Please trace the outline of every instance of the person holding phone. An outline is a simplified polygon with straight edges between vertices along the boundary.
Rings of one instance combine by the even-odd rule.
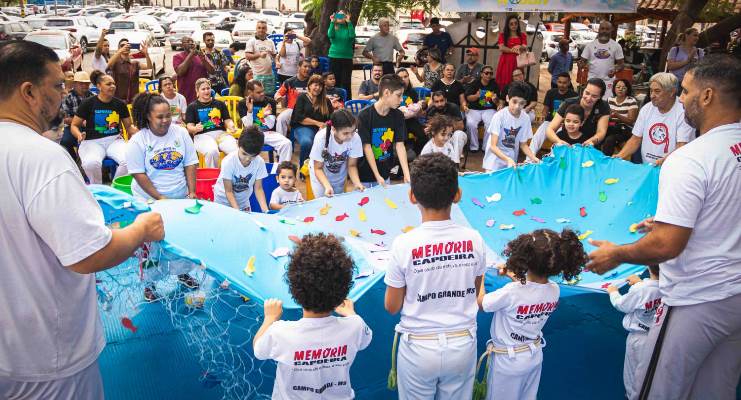
[[[173,56],[173,65],[177,78],[177,86],[186,99],[189,104],[196,100],[197,97],[195,87],[196,81],[201,78],[207,78],[209,73],[213,73],[215,69],[213,65],[195,44],[191,37],[185,36],[181,40],[183,51]]]
[[[139,80],[140,64],[131,59],[131,54],[132,46],[125,37],[118,42],[118,49],[108,62],[107,68],[116,83],[116,89],[115,96],[128,104],[132,102],[134,97],[139,93]],[[152,63],[145,45],[138,50],[146,57],[146,69],[152,69]]]
[[[328,37],[331,44],[328,54],[330,61],[330,70],[335,74],[336,80],[336,87],[343,88],[347,92],[348,96],[347,100],[351,100],[351,84],[355,38],[355,29],[351,21],[351,16],[342,9],[330,17],[331,21],[328,31]]]
[[[108,33],[113,33],[105,28],[101,30],[101,35],[98,41],[95,49],[93,58],[92,65],[93,70],[98,70],[104,72],[107,70],[108,61],[109,61],[111,57],[110,52],[110,45],[108,41],[105,37]]]
[[[302,50],[312,42],[308,37],[297,35],[292,28],[286,27],[284,31],[284,40],[281,44],[280,49],[275,58],[275,66],[278,74],[278,78],[281,85],[288,79],[297,75],[300,61],[303,57]]]

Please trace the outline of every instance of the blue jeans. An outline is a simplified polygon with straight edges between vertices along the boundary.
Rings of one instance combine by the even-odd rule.
[[[298,126],[292,129],[291,134],[292,138],[297,141],[300,148],[300,160],[299,167],[303,166],[305,160],[309,158],[310,153],[313,143],[314,139],[317,129],[315,128],[304,126]]]

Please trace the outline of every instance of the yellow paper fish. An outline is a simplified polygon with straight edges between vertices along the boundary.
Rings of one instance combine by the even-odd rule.
[[[634,223],[630,225],[629,229],[630,233],[636,233],[638,229],[638,224],[636,223]]]
[[[387,198],[384,199],[384,200],[387,205],[391,208],[393,209],[397,209],[398,207],[391,199]]]
[[[322,215],[327,215],[331,206],[328,204],[327,204],[319,210],[321,216]]]
[[[350,229],[350,231],[349,231],[351,236],[355,237],[359,237],[360,236],[360,232],[356,231],[358,230]]]
[[[588,230],[586,231],[580,235],[578,237],[579,240],[583,240],[590,236],[593,232],[594,231]]]
[[[361,208],[359,211],[359,215],[358,216],[360,221],[363,222],[367,221],[367,217],[365,212],[364,209]]]
[[[609,178],[605,180],[604,183],[608,185],[611,185],[619,182],[619,179],[617,178]]]
[[[255,264],[256,258],[254,255],[249,258],[246,268],[242,271],[251,278],[255,271]]]
[[[588,168],[593,166],[594,165],[594,161],[590,160],[585,162],[584,162],[581,164],[583,168]]]
[[[410,231],[415,228],[412,226],[404,226],[406,227],[402,228],[402,232],[405,233],[409,232]]]

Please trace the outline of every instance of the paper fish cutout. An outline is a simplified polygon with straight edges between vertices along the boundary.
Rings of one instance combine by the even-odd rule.
[[[256,258],[254,255],[249,258],[247,265],[244,269],[243,272],[250,277],[252,277],[256,269],[255,268],[255,264]]]
[[[481,201],[474,197],[472,198],[471,199],[472,203],[477,206],[481,208],[483,208],[485,207],[483,203],[481,203]]]
[[[282,218],[278,221],[284,224],[290,225],[294,225],[296,224],[294,220],[286,218]]]
[[[629,206],[630,206],[634,203],[632,201],[628,201],[626,205]]]
[[[582,280],[581,276],[576,276],[576,277],[570,280],[566,281],[564,281],[565,284],[570,285],[574,285],[578,283],[578,282]]]
[[[367,221],[367,217],[365,212],[364,209],[361,209],[360,208],[358,217],[361,222],[363,222]]]
[[[154,204],[154,200],[152,199],[147,199],[146,203],[149,204]]]
[[[369,197],[365,196],[367,197],[363,197],[358,204],[358,205],[362,207],[363,206],[369,203]]]
[[[195,200],[195,205],[187,208],[185,210],[186,213],[193,214],[199,214],[201,209],[203,206],[204,205],[198,201],[200,200]]]
[[[563,224],[564,223],[570,223],[571,221],[569,219],[565,218],[559,218],[555,220],[557,221],[555,222]]]
[[[327,215],[331,206],[328,204],[327,204],[319,210],[321,216],[322,215]]]
[[[274,251],[270,253],[271,256],[277,259],[277,258],[286,256],[290,253],[290,249],[286,247],[279,247],[274,250]]]
[[[519,216],[526,215],[526,211],[525,209],[521,209],[519,210],[515,210],[512,214],[515,216]]]
[[[415,228],[412,226],[405,226],[405,227],[401,229],[403,233],[406,233],[410,231]]]
[[[510,230],[514,228],[516,226],[513,224],[501,224],[499,227],[500,230]]]
[[[136,333],[138,329],[128,317],[122,317],[121,319],[121,323],[124,328],[130,331],[135,334]]]
[[[593,232],[594,231],[588,230],[578,236],[579,241],[580,240],[583,240],[590,236]]]
[[[128,201],[127,201],[122,204],[123,208],[130,208],[132,207],[132,203]]]
[[[607,196],[605,192],[604,191],[600,191],[602,192],[599,192],[599,201],[601,202],[605,202],[607,200]]]
[[[396,204],[391,200],[387,198],[384,199],[384,200],[388,207],[390,207],[392,209],[396,209],[398,208]]]
[[[385,231],[378,229],[372,229],[369,231],[373,234],[384,235],[387,233]]]
[[[502,198],[502,197],[501,193],[494,193],[494,194],[490,196],[486,196],[486,201],[489,202],[499,202]]]
[[[581,207],[580,210],[580,216],[582,217],[586,217],[587,215],[586,209],[585,207]]]
[[[543,223],[547,222],[542,218],[536,217],[531,217],[531,221],[532,220],[536,222]]]
[[[530,198],[531,204],[542,204],[542,199],[538,197]]]
[[[632,233],[636,233],[638,230],[638,223],[634,223],[629,226],[629,232]]]
[[[580,165],[584,168],[588,168],[593,166],[595,161],[589,160],[584,162]]]
[[[600,287],[604,289],[607,289],[611,284],[608,282],[605,283],[600,286]]]
[[[564,157],[560,157],[559,166],[559,167],[561,170],[565,170],[566,168],[566,161]]]
[[[605,179],[604,183],[608,185],[611,185],[619,182],[619,178],[607,178],[609,179]]]
[[[354,237],[358,237],[360,236],[360,232],[356,231],[358,230],[350,229],[349,234],[350,232],[350,235]]]
[[[310,223],[314,221],[314,217],[310,216],[309,217],[305,217],[303,221],[303,222],[308,223]]]
[[[338,222],[340,222],[349,217],[350,216],[346,213],[343,213],[343,214],[336,216],[335,220]]]
[[[486,224],[487,227],[493,227],[495,223],[495,220],[494,219],[490,219],[488,220],[487,220],[485,224]]]
[[[295,235],[288,235],[288,239],[295,243],[297,245],[301,243],[301,238]]]
[[[372,270],[368,271],[359,272],[354,278],[355,279],[360,279],[368,277],[374,274],[374,271]]]

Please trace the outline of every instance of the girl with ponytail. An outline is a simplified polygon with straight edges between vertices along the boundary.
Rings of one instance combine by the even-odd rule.
[[[357,120],[351,112],[345,109],[341,109],[333,112],[326,123],[326,127],[318,131],[314,139],[309,158],[309,163],[311,186],[316,197],[330,197],[336,194],[343,193],[347,176],[349,176],[354,188],[361,191],[365,189],[360,180],[357,165],[358,159],[363,157],[362,141],[356,131],[357,125]]]

